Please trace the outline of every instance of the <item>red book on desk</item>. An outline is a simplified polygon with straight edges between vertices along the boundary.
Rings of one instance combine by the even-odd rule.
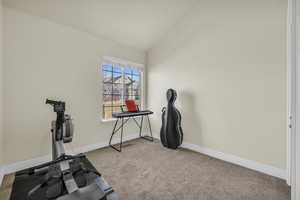
[[[131,112],[135,112],[139,111],[138,108],[138,106],[136,105],[134,100],[126,100],[125,103],[128,111]]]

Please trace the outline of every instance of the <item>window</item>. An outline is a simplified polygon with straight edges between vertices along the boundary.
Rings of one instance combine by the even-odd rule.
[[[141,69],[132,67],[134,66],[129,64],[126,65],[117,63],[109,62],[104,62],[102,65],[103,87],[103,99],[102,112],[102,116],[104,120],[111,119],[112,117],[112,113],[117,112],[121,112],[121,105],[124,105],[126,100],[130,99],[135,101],[137,105],[141,106],[141,101],[142,95],[141,90],[142,86],[141,81],[142,73]]]

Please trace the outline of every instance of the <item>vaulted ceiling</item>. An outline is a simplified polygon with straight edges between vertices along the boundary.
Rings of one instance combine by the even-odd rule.
[[[94,35],[109,38],[122,44],[134,47],[139,49],[146,50],[150,48],[182,17],[193,7],[197,0],[4,0],[4,5],[8,7],[16,9],[35,15],[46,18],[60,24],[68,25],[80,30],[88,32]]]

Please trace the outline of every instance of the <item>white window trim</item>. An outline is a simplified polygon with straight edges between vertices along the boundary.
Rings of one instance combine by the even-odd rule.
[[[141,96],[141,101],[140,108],[141,110],[145,108],[145,86],[146,88],[145,81],[145,73],[146,73],[145,69],[145,65],[117,58],[109,56],[104,56],[102,61],[101,64],[101,73],[103,73],[103,69],[102,68],[103,64],[105,61],[109,61],[113,63],[116,63],[121,64],[126,67],[126,66],[133,66],[143,69],[140,71],[141,75],[140,77],[141,81],[141,93],[140,98]],[[108,119],[103,118],[103,106],[101,106],[101,122],[106,123],[113,122],[117,120],[116,118],[106,118]],[[101,75],[101,84],[103,84],[103,75]],[[102,95],[101,97],[103,102],[103,88],[102,91]],[[135,116],[137,117],[132,117],[134,118],[138,118],[141,116]],[[124,118],[125,120],[129,118]],[[127,67],[129,68],[131,67]]]
[[[129,61],[122,59],[117,58],[109,56],[104,56],[103,59],[103,61],[107,60],[108,61],[115,63],[121,64],[127,66],[135,66],[143,69],[144,68],[144,64],[137,63]]]

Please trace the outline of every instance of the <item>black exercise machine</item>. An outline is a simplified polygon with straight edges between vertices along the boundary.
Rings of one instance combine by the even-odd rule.
[[[68,143],[72,142],[73,136],[73,124],[70,116],[65,114],[65,102],[49,100],[47,98],[46,103],[52,105],[57,116],[56,120],[52,122],[51,126],[52,138],[52,161],[23,171],[16,174],[16,180],[28,181],[38,179],[38,183],[33,188],[29,188],[27,195],[27,199],[32,200],[46,200],[50,199],[63,200],[121,200],[114,192],[111,186],[102,178],[100,173],[93,167],[83,154],[75,155],[66,155],[64,147],[64,143]]]

